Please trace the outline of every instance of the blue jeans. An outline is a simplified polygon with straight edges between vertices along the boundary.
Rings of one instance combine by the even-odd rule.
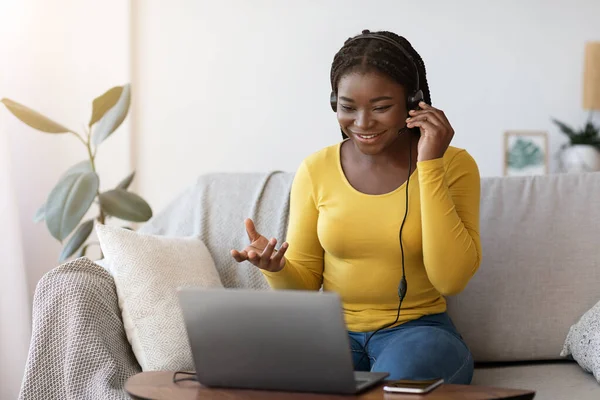
[[[388,379],[421,379],[444,378],[446,383],[461,384],[470,384],[473,374],[474,365],[473,358],[469,349],[456,329],[447,313],[428,315],[392,328],[381,330],[372,337],[367,345],[367,354],[365,355],[365,342],[372,332],[349,332],[354,366],[355,370],[362,371],[385,372],[391,373]]]

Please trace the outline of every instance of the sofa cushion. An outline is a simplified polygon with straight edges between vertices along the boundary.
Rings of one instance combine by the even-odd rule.
[[[228,288],[243,288],[261,290],[271,290],[260,270],[248,262],[240,263],[236,262],[229,252],[233,249],[242,249],[249,244],[243,220],[249,217],[255,222],[257,230],[267,237],[275,237],[283,243],[286,234],[288,221],[290,188],[293,181],[294,173],[277,171],[260,173],[213,173],[200,176],[195,184],[189,187],[150,220],[138,228],[140,233],[178,237],[196,235],[200,237],[211,253],[223,285]]]
[[[475,368],[472,384],[488,386],[532,390],[536,391],[535,399],[552,400],[565,400],[569,399],[586,400],[597,400],[600,396],[600,387],[591,374],[584,372],[575,362],[556,362],[514,366],[506,366],[490,368]]]
[[[448,298],[448,311],[472,351],[476,361],[504,361],[558,359],[570,326],[598,301],[598,288],[600,284],[600,258],[597,253],[600,242],[600,207],[591,204],[600,197],[600,172],[573,175],[561,174],[530,177],[482,178],[480,227],[483,253],[481,267],[461,294]]]
[[[194,366],[190,347],[177,295],[177,288],[188,286],[216,288],[223,288],[213,261],[207,248],[198,237],[167,237],[143,234],[125,229],[97,224],[96,230],[106,262],[109,271],[113,276],[126,334],[137,360],[144,371],[159,370],[193,370]]]
[[[578,322],[571,327],[565,341],[561,356],[572,356],[575,361],[585,370],[593,374],[600,384],[600,301],[580,318]]]

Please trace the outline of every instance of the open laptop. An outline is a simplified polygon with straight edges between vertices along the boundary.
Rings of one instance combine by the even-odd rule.
[[[319,292],[276,290],[261,291],[241,289],[217,289],[179,288],[178,294],[192,352],[198,381],[205,386],[216,387],[345,394],[354,394],[365,390],[386,378],[389,373],[354,372],[348,334],[344,323],[339,295],[331,292]]]

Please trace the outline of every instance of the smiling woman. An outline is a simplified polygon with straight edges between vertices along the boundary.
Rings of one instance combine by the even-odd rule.
[[[357,140],[357,144],[364,154],[377,154],[399,138],[398,134],[406,125],[405,116],[407,112],[405,102],[406,97],[404,87],[383,74],[375,72],[369,73],[354,72],[346,74],[339,82],[338,91],[340,102],[337,111],[338,121],[344,134]],[[374,95],[378,97],[369,97]]]
[[[477,164],[465,150],[449,146],[455,132],[443,111],[432,107],[423,61],[407,40],[393,33],[364,31],[360,35],[350,38],[334,57],[331,73],[331,100],[344,140],[306,157],[297,171],[291,191],[289,224],[286,241],[277,252],[275,238],[269,240],[257,232],[252,221],[245,221],[251,243],[246,249],[232,251],[232,256],[239,262],[248,260],[261,269],[272,288],[334,291],[341,295],[356,369],[390,373],[390,379],[443,379],[448,383],[470,384],[473,371],[473,357],[447,314],[445,296],[461,292],[480,265],[479,210],[480,180]]]

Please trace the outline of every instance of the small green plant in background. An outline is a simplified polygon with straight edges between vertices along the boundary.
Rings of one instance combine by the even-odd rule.
[[[58,261],[63,262],[77,252],[77,257],[84,256],[92,243],[86,243],[94,228],[94,223],[104,224],[110,216],[133,222],[144,222],[152,217],[152,210],[145,200],[128,189],[134,178],[134,170],[114,188],[100,192],[100,181],[95,162],[98,149],[101,143],[117,130],[128,114],[131,96],[130,84],[114,87],[92,101],[92,117],[82,133],[75,132],[29,108],[12,100],[4,98],[0,100],[13,115],[32,128],[48,134],[71,134],[82,143],[87,154],[87,159],[74,165],[63,174],[49,194],[46,201],[35,214],[34,222],[44,221],[51,235],[61,243],[71,235],[64,245]],[[98,214],[96,218],[81,221],[95,202],[98,207]]]
[[[563,149],[572,145],[589,145],[594,147],[598,150],[600,150],[600,129],[592,123],[590,113],[590,117],[582,129],[575,129],[564,123],[552,118],[552,122],[557,125],[561,132],[565,134],[569,139],[569,143],[564,144],[562,147]]]

